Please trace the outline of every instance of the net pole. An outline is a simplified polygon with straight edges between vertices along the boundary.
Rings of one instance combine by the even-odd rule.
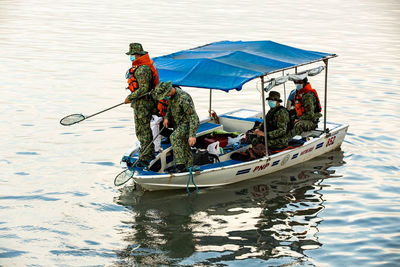
[[[94,114],[90,115],[84,118],[86,119],[94,116],[100,114],[109,110],[117,107],[124,104],[124,102],[120,103],[116,105],[113,106],[101,111]]]

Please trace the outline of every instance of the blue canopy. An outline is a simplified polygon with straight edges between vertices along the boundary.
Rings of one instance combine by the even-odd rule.
[[[216,89],[227,91],[234,89],[241,90],[243,85],[247,82],[262,75],[303,64],[310,63],[335,54],[331,54],[304,50],[284,45],[270,41],[221,41],[159,57],[153,58],[158,68],[160,81],[171,81],[175,85],[193,87]]]

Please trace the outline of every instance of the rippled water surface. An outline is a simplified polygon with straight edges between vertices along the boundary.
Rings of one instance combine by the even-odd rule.
[[[17,1],[1,0],[0,9],[0,266],[144,266],[175,265],[190,266],[400,266],[400,174],[399,170],[400,90],[400,2],[395,0],[335,1],[195,1],[39,1],[35,0]],[[71,127],[64,127],[59,124],[60,117],[74,113],[90,114],[122,102],[126,95],[124,74],[130,63],[125,53],[130,42],[141,42],[152,57],[221,40],[271,40],[305,49],[339,54],[329,62],[328,121],[351,124],[341,149],[287,170],[245,182],[219,188],[201,189],[199,194],[188,197],[184,191],[145,193],[126,187],[121,190],[113,186],[113,179],[120,171],[119,162],[122,154],[136,142],[131,108],[125,105]],[[218,114],[239,107],[259,105],[259,83],[253,81],[240,92],[213,94],[214,107]],[[193,96],[200,118],[207,117],[208,97],[205,91],[185,88]],[[323,90],[323,76],[312,78],[313,87]]]

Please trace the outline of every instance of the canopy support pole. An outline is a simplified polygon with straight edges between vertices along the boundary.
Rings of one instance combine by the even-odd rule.
[[[211,110],[212,106],[212,89],[208,89],[210,90],[209,97],[209,116],[211,119],[212,115],[211,117],[211,112],[212,108]]]
[[[286,95],[286,86],[285,88],[286,83],[283,84],[284,90],[284,102],[282,103],[286,103],[287,102]],[[282,72],[282,76],[284,76],[284,69]]]
[[[264,130],[264,137],[266,153],[266,157],[268,154],[267,135],[267,127],[265,119],[266,118],[265,105],[265,92],[264,87],[265,89],[264,82],[264,76],[261,76],[262,95],[262,97],[261,101],[262,101],[263,118],[264,124],[263,122]]]
[[[326,66],[325,69],[325,87],[324,104],[324,133],[326,133],[326,124],[327,108],[327,87],[328,71],[328,59],[325,59],[324,62]]]

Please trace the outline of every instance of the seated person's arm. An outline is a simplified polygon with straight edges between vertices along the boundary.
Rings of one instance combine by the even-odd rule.
[[[254,134],[258,136],[264,136],[264,132],[261,130],[257,128],[254,132],[253,134]]]
[[[289,121],[289,115],[287,111],[283,109],[283,110],[278,111],[277,115],[278,117],[277,125],[277,129],[272,131],[268,132],[268,138],[273,138],[273,139],[285,136],[287,133],[287,125]]]
[[[304,107],[304,115],[303,115],[298,119],[303,120],[314,120],[315,116],[314,112],[315,108],[314,100],[315,98],[313,94],[312,93],[308,93],[303,96],[302,100]]]
[[[259,136],[264,136],[264,122],[263,122],[254,130],[253,134]]]

